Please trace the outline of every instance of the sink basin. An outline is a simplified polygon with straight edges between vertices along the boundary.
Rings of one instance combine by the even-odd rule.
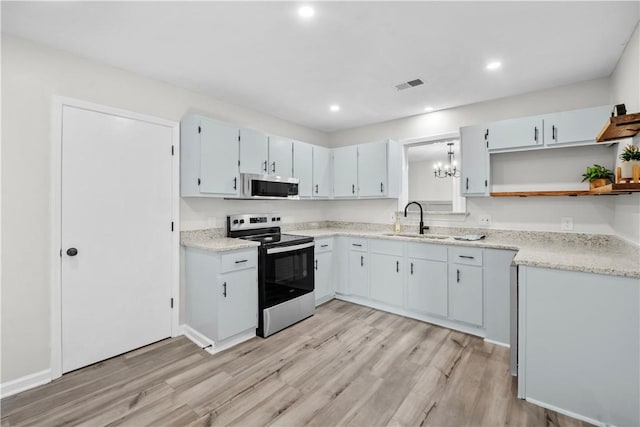
[[[423,235],[415,233],[386,233],[385,236],[392,236],[405,237],[421,239],[429,239],[442,240],[447,239],[451,236],[435,235],[425,234]]]

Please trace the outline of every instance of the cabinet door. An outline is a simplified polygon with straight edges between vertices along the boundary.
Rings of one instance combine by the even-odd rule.
[[[541,117],[529,117],[514,119],[491,123],[488,128],[488,148],[490,151],[497,150],[542,146],[543,142],[543,125]]]
[[[358,180],[359,190],[358,195],[361,197],[381,197],[387,195],[387,141],[376,142],[358,145]]]
[[[390,305],[401,306],[403,301],[403,282],[402,277],[404,265],[403,267],[402,257],[391,255],[375,254],[371,254],[371,269],[370,298]]]
[[[334,149],[332,153],[333,157],[333,173],[334,197],[351,198],[357,197],[358,191],[358,155],[357,146],[347,146]]]
[[[448,314],[448,290],[447,286],[448,274],[447,262],[441,262],[410,258],[407,279],[407,307],[410,311],[446,317]]]
[[[449,316],[451,319],[479,326],[483,325],[483,272],[481,267],[454,264],[450,264],[449,269]]]
[[[269,136],[269,166],[268,173],[272,175],[287,177],[292,177],[292,141],[283,137],[273,136]]]
[[[314,265],[315,271],[315,301],[324,300],[332,295],[334,291],[332,276],[332,252],[323,252],[315,255]]]
[[[312,171],[313,151],[312,145],[303,142],[295,141],[293,143],[293,177],[300,179],[298,189],[300,197],[310,197],[314,194],[312,189],[313,181]]]
[[[331,152],[328,148],[317,146],[313,146],[313,193],[314,197],[329,197],[331,193],[331,179],[330,158]]]
[[[267,135],[252,129],[240,129],[240,172],[254,174],[266,174],[268,167],[268,139]]]
[[[354,251],[349,251],[349,279],[348,288],[350,294],[367,298],[369,297],[369,285],[368,281],[369,279],[368,274],[369,262],[367,253]]]
[[[608,120],[611,109],[610,105],[599,107],[556,113],[547,115],[544,120],[545,141],[546,145],[590,142],[595,144],[595,139],[604,124]]]
[[[487,148],[487,143],[485,138],[486,132],[486,128],[481,126],[470,126],[461,128],[461,186],[461,195],[466,197],[471,196],[484,196],[489,194],[489,154]]]
[[[218,122],[206,120],[201,120],[200,125],[201,150],[200,169],[200,192],[224,195],[237,195],[239,187],[239,172],[238,165],[239,155],[238,142],[239,128]]]
[[[217,340],[222,340],[247,330],[257,327],[258,297],[257,272],[255,268],[253,268],[220,275],[218,280],[219,286],[218,306],[219,310],[218,315],[218,335]]]

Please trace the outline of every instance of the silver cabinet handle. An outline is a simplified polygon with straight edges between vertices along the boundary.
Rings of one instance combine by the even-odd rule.
[[[223,284],[223,297],[227,298],[227,284],[225,281]]]

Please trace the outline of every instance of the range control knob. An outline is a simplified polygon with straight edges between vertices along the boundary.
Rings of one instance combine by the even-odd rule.
[[[276,217],[272,217],[272,221],[276,221]]]
[[[244,222],[244,219],[242,219],[238,222],[240,222],[240,224],[244,224],[245,220]]]
[[[282,219],[279,217],[277,217],[277,221],[280,221]]]
[[[236,219],[233,221],[233,224],[238,224],[239,221]]]

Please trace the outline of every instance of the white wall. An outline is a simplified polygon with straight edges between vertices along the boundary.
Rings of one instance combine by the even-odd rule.
[[[611,78],[612,89],[611,94],[611,104],[625,103],[628,113],[635,113],[640,112],[640,25],[633,34]],[[630,241],[640,244],[640,193],[635,193],[631,195],[617,196],[614,220],[614,226],[617,234]],[[640,136],[637,135],[634,141],[635,145],[640,145]],[[618,154],[624,148],[622,143],[618,150]]]
[[[387,137],[400,141],[454,132],[463,126],[483,123],[510,118],[603,105],[610,103],[610,79],[603,78],[561,87],[450,109],[332,133],[330,137],[331,146],[336,147]],[[543,197],[523,199],[467,198],[467,209],[470,213],[465,222],[432,222],[431,225],[447,225],[473,227],[479,227],[479,215],[491,215],[493,228],[527,229],[549,231],[560,231],[560,217],[565,216],[574,217],[575,231],[613,234],[613,207],[615,203],[612,199],[594,197],[574,198]],[[377,218],[391,218],[394,207],[389,204],[387,216],[377,212],[373,214],[373,208],[382,208],[385,204],[372,202],[349,207],[350,214],[365,221]],[[524,164],[536,157],[541,161],[547,154],[521,153]],[[612,152],[604,150],[601,158],[596,156],[601,162],[612,164]],[[340,208],[337,204],[327,213],[330,217]],[[570,168],[575,170],[578,160],[569,160]],[[576,179],[578,183],[583,179],[579,175]],[[557,155],[565,150],[553,151]],[[590,153],[586,157],[594,158]]]
[[[433,162],[432,160],[417,162],[410,162],[408,170],[409,200],[447,201],[452,202],[452,186],[453,180],[450,178],[438,178],[434,176],[433,169]]]
[[[317,144],[328,145],[327,134],[299,126],[273,117],[223,102],[166,84],[2,34],[2,287],[2,364],[1,381],[4,382],[47,369],[49,365],[49,243],[50,229],[49,184],[50,178],[51,110],[52,96],[57,95],[75,98],[177,121],[187,112],[196,112]],[[246,209],[239,205],[217,200],[183,201],[181,208],[185,223],[191,228],[206,227],[213,216],[219,224],[226,213]],[[323,219],[323,210],[304,202],[300,205],[287,204],[286,211],[291,213],[286,221]],[[255,209],[280,210],[280,205],[262,204],[245,208],[251,211]]]

